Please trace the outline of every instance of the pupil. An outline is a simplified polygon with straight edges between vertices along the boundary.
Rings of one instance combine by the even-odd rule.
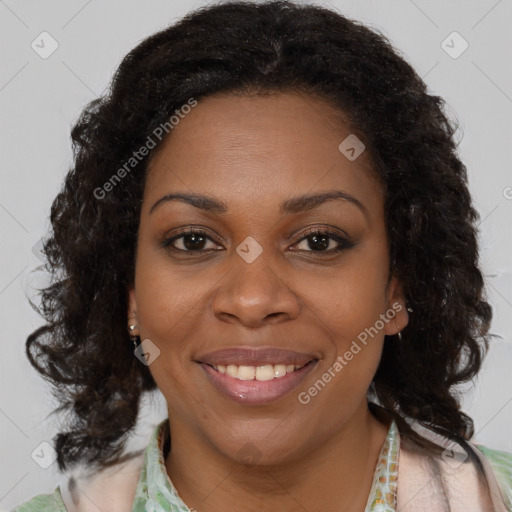
[[[329,237],[325,235],[313,235],[309,237],[310,241],[309,245],[311,249],[317,248],[315,249],[320,249],[322,250],[328,248],[329,242],[328,243]],[[313,241],[313,243],[310,242]]]
[[[189,234],[184,237],[184,246],[189,250],[198,250],[202,248],[200,244],[204,244],[204,240],[205,238],[203,235],[199,234]],[[191,241],[191,243],[187,242]]]

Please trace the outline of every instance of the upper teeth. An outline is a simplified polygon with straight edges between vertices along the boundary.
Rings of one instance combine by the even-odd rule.
[[[251,380],[255,379],[259,381],[264,381],[271,380],[274,378],[284,377],[287,373],[291,373],[298,369],[302,368],[305,365],[289,365],[279,364],[275,365],[251,366],[240,366],[231,364],[229,365],[212,365],[214,369],[231,377],[241,380]]]

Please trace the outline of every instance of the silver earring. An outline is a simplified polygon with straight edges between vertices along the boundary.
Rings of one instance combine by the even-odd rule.
[[[140,334],[138,326],[136,323],[129,323],[128,326],[128,331],[130,340],[133,342],[135,350],[137,347],[137,341],[139,338]],[[129,317],[130,319],[135,318],[135,314],[134,314]]]
[[[398,330],[397,335],[400,342],[402,341],[402,337],[400,327],[397,321],[395,319],[395,324]]]

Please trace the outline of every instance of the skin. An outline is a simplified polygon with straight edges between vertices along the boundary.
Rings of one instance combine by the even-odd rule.
[[[225,94],[203,98],[177,126],[150,161],[141,210],[134,289],[129,290],[129,314],[135,313],[142,340],[149,338],[161,351],[149,368],[168,405],[172,447],[165,460],[166,469],[184,502],[201,512],[233,510],[258,511],[289,511],[364,510],[377,460],[389,426],[389,418],[374,416],[367,407],[366,392],[378,367],[385,334],[394,335],[407,325],[408,318],[399,280],[389,274],[389,250],[384,215],[384,193],[372,170],[368,151],[350,162],[337,147],[352,132],[342,113],[315,97],[290,92],[263,96]],[[194,359],[208,351],[239,346],[271,346],[316,354],[320,361],[299,388],[267,405],[248,406],[229,399],[212,386]],[[298,393],[309,389],[349,348],[353,340],[395,304],[402,306],[397,315],[305,406],[298,401]],[[362,208],[347,200],[329,200],[308,211],[281,215],[278,205],[294,196],[339,189],[360,201]],[[163,202],[150,213],[151,207],[166,194],[178,192],[204,194],[227,203],[228,213],[211,213],[180,201]],[[309,226],[328,230],[351,239],[353,246],[327,256],[304,233]],[[188,237],[174,240],[175,251],[160,244],[186,226],[202,227],[208,234],[197,255],[177,251],[193,247]],[[249,264],[235,250],[250,235],[264,249],[258,258]],[[239,455],[254,445],[259,456],[252,467],[244,464]],[[339,247],[337,240],[329,239],[328,249]]]

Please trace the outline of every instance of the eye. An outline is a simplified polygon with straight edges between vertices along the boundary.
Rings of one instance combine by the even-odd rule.
[[[181,230],[176,234],[162,241],[161,246],[169,249],[175,252],[188,253],[192,254],[223,249],[211,237],[208,232],[199,228],[189,227]],[[313,228],[308,230],[302,238],[293,247],[297,245],[298,249],[291,249],[307,252],[333,254],[354,247],[354,243],[338,233],[323,229]],[[207,246],[210,241],[210,247]]]
[[[186,253],[193,253],[213,250],[217,250],[218,245],[211,238],[206,231],[198,228],[187,228],[182,230],[177,234],[164,240],[161,245],[162,247],[172,249],[170,250]],[[212,243],[213,246],[207,247],[208,241]]]
[[[298,249],[308,252],[321,253],[326,253],[330,254],[340,252],[346,249],[354,247],[354,244],[346,237],[332,231],[319,229],[320,228],[312,228],[306,232],[305,236],[295,245],[299,247],[302,243],[303,248]],[[313,250],[308,250],[309,248]]]

